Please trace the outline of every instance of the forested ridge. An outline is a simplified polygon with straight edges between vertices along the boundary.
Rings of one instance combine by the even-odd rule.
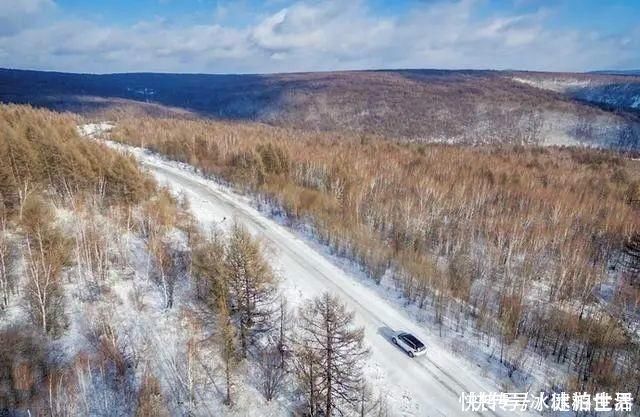
[[[369,384],[362,372],[369,352],[354,316],[337,297],[324,292],[292,309],[280,290],[278,272],[270,262],[268,249],[239,223],[226,230],[203,230],[191,214],[188,200],[159,186],[138,168],[136,161],[78,133],[79,116],[11,105],[0,106],[0,337],[5,343],[0,348],[0,414],[53,416],[92,415],[164,416],[181,414],[234,414],[275,408],[312,415],[354,415],[382,417],[392,415],[383,391]],[[629,392],[637,399],[640,377],[637,325],[640,312],[637,253],[639,224],[640,170],[637,162],[613,152],[574,148],[400,144],[378,136],[316,133],[253,124],[127,116],[121,111],[108,138],[143,147],[197,167],[203,173],[256,196],[259,205],[297,226],[310,226],[314,237],[338,256],[354,261],[375,284],[393,287],[409,307],[422,311],[429,327],[443,337],[453,334],[489,351],[508,379],[523,379],[544,361],[553,363],[563,377],[546,380],[548,391]]]
[[[637,201],[640,190],[640,171],[637,162],[607,151],[585,149],[508,146],[469,147],[465,146],[401,144],[366,135],[318,134],[253,124],[147,118],[120,119],[111,139],[144,147],[197,167],[206,175],[215,175],[239,187],[256,192],[274,210],[284,210],[291,220],[311,223],[318,238],[337,254],[357,261],[375,282],[390,276],[407,301],[428,311],[441,332],[463,332],[470,327],[478,340],[496,347],[496,354],[511,375],[522,370],[524,350],[536,352],[542,358],[550,357],[572,371],[564,386],[580,391],[623,390],[639,393],[639,350],[632,332],[639,314],[640,298],[636,274],[617,260],[640,229]]]
[[[633,151],[639,149],[640,128],[637,109],[632,106],[640,84],[638,77],[588,74],[538,73],[511,71],[430,70],[331,71],[327,72],[267,74],[160,74],[156,73],[108,74],[80,74],[0,69],[0,100],[17,103],[28,103],[53,109],[72,111],[88,115],[120,108],[125,105],[151,115],[184,115],[208,117],[225,120],[250,121],[314,131],[359,132],[412,141],[475,144],[577,144]],[[564,82],[581,88],[565,90],[559,87]],[[554,91],[546,91],[549,83]]]

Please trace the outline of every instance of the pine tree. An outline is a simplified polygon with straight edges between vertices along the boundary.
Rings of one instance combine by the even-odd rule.
[[[221,238],[215,234],[196,244],[193,250],[191,271],[195,282],[196,296],[212,308],[216,308],[219,299],[225,290],[226,285],[225,280],[225,247]]]
[[[305,303],[300,311],[298,345],[300,346],[298,363],[302,360],[309,364],[302,368],[307,371],[303,377],[309,396],[310,411],[314,416],[320,409],[326,416],[343,415],[349,407],[353,407],[357,404],[362,381],[362,368],[369,351],[363,345],[364,333],[363,328],[354,328],[353,322],[354,316],[335,296],[325,293]],[[321,374],[316,376],[316,371]]]
[[[226,389],[226,393],[224,403],[227,405],[232,405],[232,393],[233,375],[238,363],[236,330],[232,323],[227,302],[225,298],[221,298],[219,302],[217,316],[217,334],[219,353],[223,363]]]
[[[249,340],[254,330],[264,330],[269,327],[269,322],[272,312],[275,284],[274,274],[269,265],[263,257],[259,243],[253,239],[247,230],[236,223],[231,231],[225,259],[225,267],[230,301],[233,311],[238,318],[242,356],[246,359]]]

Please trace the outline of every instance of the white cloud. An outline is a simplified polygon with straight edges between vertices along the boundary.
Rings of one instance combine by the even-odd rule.
[[[2,17],[23,15],[24,14],[33,14],[41,11],[46,8],[54,5],[53,0],[18,0],[14,1],[4,1],[0,3],[0,16]]]
[[[12,34],[17,32],[25,28],[36,24],[45,12],[49,11],[54,8],[55,4],[52,0],[6,0],[0,2],[0,36]]]
[[[371,68],[511,68],[557,70],[582,70],[623,65],[638,65],[639,31],[616,37],[551,28],[545,13],[481,16],[477,0],[466,0],[417,3],[412,12],[401,16],[379,16],[362,0],[353,2],[326,1],[294,3],[243,27],[226,26],[216,17],[216,23],[186,26],[178,25],[159,19],[141,22],[131,27],[97,25],[93,22],[67,19],[33,27],[25,26],[0,34],[0,66],[98,72],[137,71],[211,72],[268,72]],[[27,0],[19,11],[0,8],[0,19],[11,14],[25,16],[51,6],[50,0]]]

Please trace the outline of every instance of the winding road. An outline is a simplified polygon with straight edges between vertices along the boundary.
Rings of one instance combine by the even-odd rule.
[[[271,259],[282,277],[281,287],[290,301],[295,303],[325,291],[335,294],[354,312],[357,324],[364,327],[366,342],[371,352],[366,374],[387,394],[392,414],[411,416],[497,416],[518,415],[517,412],[494,411],[488,410],[480,412],[462,411],[460,397],[462,392],[496,392],[501,390],[481,375],[481,369],[447,351],[446,347],[438,345],[436,337],[417,323],[398,305],[385,299],[375,287],[352,276],[291,231],[252,207],[248,199],[208,180],[187,169],[136,148],[110,144],[131,153],[160,181],[188,197],[193,213],[202,224],[231,223],[233,219],[245,225],[251,233],[267,243]],[[412,359],[390,342],[391,335],[398,330],[410,331],[427,342],[428,355]]]

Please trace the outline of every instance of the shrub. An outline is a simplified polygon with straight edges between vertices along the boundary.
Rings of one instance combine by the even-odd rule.
[[[37,403],[37,399],[41,394],[43,388],[41,384],[47,373],[47,365],[45,355],[46,342],[36,333],[27,328],[10,327],[0,331],[0,374],[0,414],[10,410],[14,410]]]

